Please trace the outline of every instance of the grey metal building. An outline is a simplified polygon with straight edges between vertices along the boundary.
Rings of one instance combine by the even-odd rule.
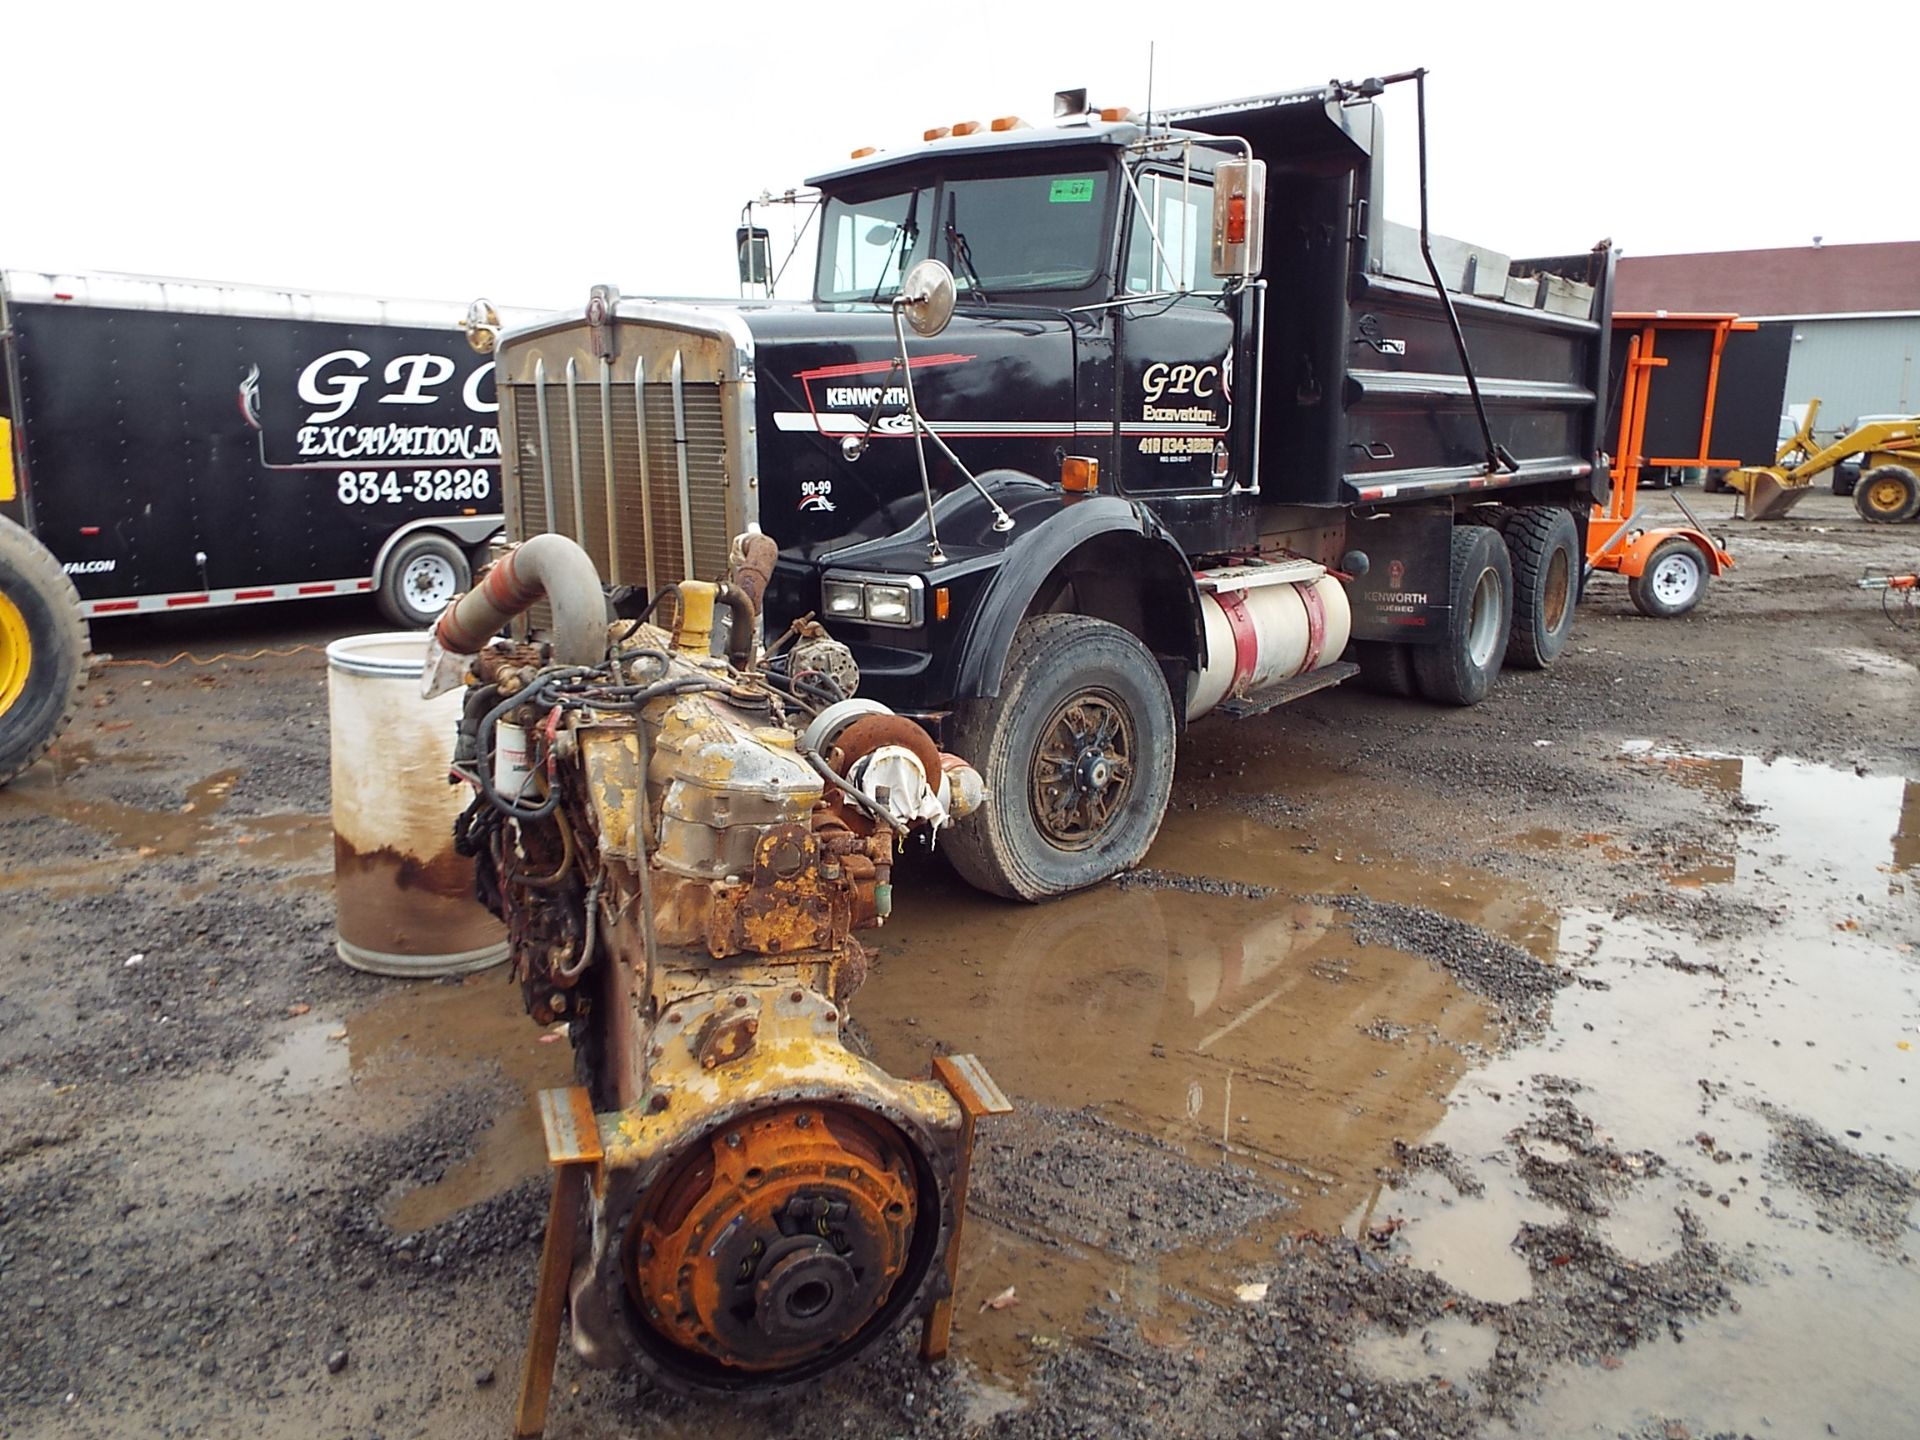
[[[1621,257],[1615,305],[1618,311],[1725,312],[1794,328],[1786,396],[1789,407],[1803,407],[1814,398],[1822,400],[1817,432],[1825,440],[1847,433],[1863,415],[1920,413],[1920,241],[1680,255]]]

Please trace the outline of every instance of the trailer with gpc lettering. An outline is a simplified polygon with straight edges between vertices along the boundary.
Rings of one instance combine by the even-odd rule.
[[[86,678],[87,622],[95,618],[370,593],[396,625],[424,626],[461,590],[502,519],[492,357],[476,355],[460,336],[466,306],[104,274],[78,275],[7,270],[0,281],[0,784],[32,762],[59,733]]]

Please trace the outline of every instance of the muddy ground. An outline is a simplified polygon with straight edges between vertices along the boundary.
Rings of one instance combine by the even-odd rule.
[[[1175,808],[1142,874],[1036,909],[975,897],[931,861],[905,868],[875,974],[853,1007],[883,1064],[920,1074],[934,1049],[977,1051],[1021,1107],[984,1131],[952,1360],[924,1372],[905,1337],[803,1400],[760,1411],[680,1402],[561,1356],[554,1437],[859,1435],[1888,1436],[1920,1424],[1914,1168],[1920,1167],[1920,962],[1915,959],[1920,759],[1911,722],[1920,634],[1895,630],[1852,578],[1920,561],[1920,528],[1871,529],[1823,494],[1779,524],[1732,528],[1740,565],[1687,620],[1642,620],[1615,581],[1596,585],[1568,656],[1547,675],[1513,674],[1470,713],[1335,691],[1258,720],[1198,726],[1180,756]],[[388,982],[334,959],[324,663],[316,651],[156,669],[170,655],[309,645],[378,625],[369,609],[332,604],[100,628],[105,665],[58,753],[0,800],[0,1436],[472,1437],[507,1434],[545,1198],[527,1092],[567,1077],[566,1050],[523,1017],[498,970],[458,982]]]

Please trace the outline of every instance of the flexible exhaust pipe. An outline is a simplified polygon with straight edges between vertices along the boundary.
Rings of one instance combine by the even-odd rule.
[[[433,629],[422,690],[429,698],[464,683],[465,659],[478,653],[508,622],[544,598],[553,607],[552,646],[554,663],[569,666],[591,666],[603,661],[607,652],[608,610],[604,591],[594,561],[575,541],[556,533],[543,533],[508,549],[475,587],[448,607]]]

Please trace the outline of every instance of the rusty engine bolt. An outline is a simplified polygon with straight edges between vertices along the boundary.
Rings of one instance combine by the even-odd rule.
[[[747,1006],[749,1002],[747,995],[741,994],[734,997],[733,1003],[736,1008],[743,1008]]]

